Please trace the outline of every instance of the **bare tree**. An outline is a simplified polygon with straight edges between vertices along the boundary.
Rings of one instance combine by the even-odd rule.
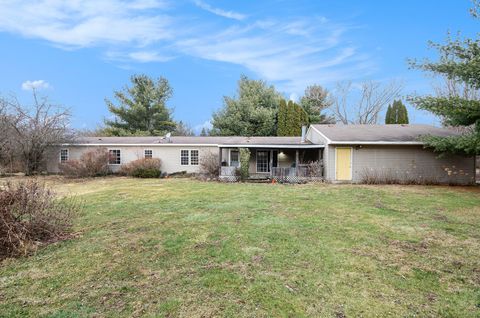
[[[32,90],[34,106],[26,106],[21,104],[16,97],[6,98],[0,98],[0,104],[6,111],[7,120],[9,132],[8,143],[15,145],[15,149],[10,149],[10,152],[16,152],[22,162],[25,174],[28,175],[38,172],[44,162],[48,150],[59,144],[71,141],[73,137],[73,131],[69,128],[70,116],[69,110],[61,106],[49,103],[47,97],[38,97],[36,91]]]
[[[455,79],[451,79],[443,76],[440,80],[433,83],[433,88],[437,97],[458,97],[463,98],[469,100],[480,100],[480,90],[472,86],[459,81]]]
[[[357,97],[352,97],[352,82],[342,82],[338,83],[335,91],[335,95],[331,109],[335,116],[337,121],[346,124],[374,124],[378,123],[379,115],[390,102],[395,98],[399,96],[402,89],[402,85],[394,81],[392,81],[384,85],[381,83],[373,81],[365,81],[360,84],[359,93]]]

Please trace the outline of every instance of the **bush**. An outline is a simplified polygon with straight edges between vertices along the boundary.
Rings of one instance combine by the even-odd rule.
[[[323,163],[319,161],[311,161],[306,164],[306,176],[309,177],[315,178],[319,178],[323,177]]]
[[[99,148],[94,150],[86,152],[81,156],[79,160],[70,160],[64,163],[60,164],[59,168],[62,174],[68,177],[73,177],[80,178],[91,177],[104,176],[110,173],[108,164],[109,160],[109,153],[107,149],[103,148]]]
[[[413,175],[406,172],[398,172],[391,169],[371,169],[365,168],[362,175],[361,183],[368,184],[390,184],[413,185],[435,185],[440,183],[435,177],[428,176]]]
[[[249,168],[250,154],[250,150],[247,148],[241,148],[239,149],[240,163],[240,174],[241,178],[243,181],[248,179],[249,177]]]
[[[206,152],[201,158],[199,164],[199,171],[201,176],[208,178],[212,178],[214,179],[219,177],[220,171],[219,157],[218,154],[211,152]]]
[[[160,159],[156,158],[142,158],[121,166],[119,173],[123,175],[140,178],[159,178],[161,175],[161,163]]]
[[[74,200],[57,198],[56,194],[44,186],[36,181],[28,181],[15,184],[8,182],[0,192],[0,259],[13,256],[25,255],[37,249],[38,246],[49,243],[68,238],[72,226],[72,222],[80,207]]]

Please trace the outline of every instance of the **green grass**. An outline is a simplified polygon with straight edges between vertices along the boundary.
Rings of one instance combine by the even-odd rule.
[[[55,189],[64,194],[75,194],[85,202],[85,207],[75,224],[76,238],[49,246],[26,258],[5,260],[0,266],[0,317],[130,317],[134,316],[157,317],[313,317],[399,316],[406,317],[480,317],[480,188],[401,186],[232,184],[208,183],[178,179],[156,180],[138,180],[122,178],[107,178],[82,182],[49,179]]]

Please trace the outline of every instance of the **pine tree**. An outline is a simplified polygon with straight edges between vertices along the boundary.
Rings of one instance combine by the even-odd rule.
[[[294,103],[293,101],[289,100],[287,106],[287,111],[286,128],[287,126],[286,132],[286,136],[292,136],[294,133],[295,128],[298,124],[299,118],[298,120],[297,114],[295,110]]]
[[[279,106],[277,118],[277,136],[287,136],[287,130],[286,132],[287,126],[287,105],[286,100],[282,99],[279,104]]]
[[[411,101],[417,108],[427,110],[442,118],[444,124],[448,126],[463,127],[465,132],[462,136],[448,137],[424,137],[424,141],[437,152],[476,155],[480,155],[480,101],[477,94],[459,94],[455,92],[450,92],[446,95],[413,97]],[[428,61],[420,63],[412,61],[411,66],[443,77],[461,87],[467,92],[478,92],[480,88],[480,40],[477,33],[477,38],[472,39],[468,38],[455,40],[449,39],[445,45],[433,44],[431,45],[439,51],[440,57],[437,62]],[[480,2],[475,1],[471,13],[474,18],[479,19]]]
[[[392,116],[393,112],[392,114],[392,108],[390,104],[387,109],[387,111],[385,117],[385,124],[392,124]]]
[[[408,124],[409,122],[408,115],[406,107],[402,102],[401,100],[394,100],[393,104],[388,106],[387,112],[385,118],[385,123],[388,124]]]
[[[242,75],[238,83],[237,95],[233,97],[225,96],[223,108],[212,115],[212,128],[209,134],[214,135],[230,136],[234,135],[243,136],[273,136],[277,134],[276,122],[279,103],[282,98],[281,94],[276,91],[275,87],[261,80],[253,80]]]
[[[200,136],[207,136],[209,135],[207,129],[204,127],[203,127],[200,133]]]
[[[397,124],[407,124],[409,123],[408,114],[406,107],[400,100],[399,103],[397,114]]]
[[[106,133],[112,135],[161,135],[166,133],[175,129],[175,124],[171,117],[171,110],[166,107],[166,102],[172,95],[173,91],[169,84],[167,79],[161,77],[156,81],[145,75],[134,75],[131,77],[132,87],[127,87],[122,91],[115,91],[115,97],[118,102],[118,106],[109,100],[105,100],[109,110],[116,118],[113,120],[106,120]]]
[[[287,105],[284,100],[280,105],[279,112],[278,121],[277,136],[301,136],[301,129],[302,125],[308,124],[308,120],[309,118],[307,113],[301,106],[297,104],[290,100]]]

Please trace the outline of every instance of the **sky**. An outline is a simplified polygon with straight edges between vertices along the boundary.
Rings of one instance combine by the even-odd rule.
[[[287,99],[300,97],[308,85],[319,84],[334,92],[336,83],[347,80],[355,84],[366,80],[387,83],[393,80],[402,83],[404,95],[425,94],[432,92],[432,78],[408,68],[407,58],[436,58],[435,51],[428,48],[427,41],[444,42],[448,31],[472,37],[478,32],[478,23],[468,15],[470,0],[364,0],[275,0],[256,1],[172,0],[68,0],[0,0],[0,96],[16,95],[22,102],[30,103],[32,86],[53,103],[68,106],[73,112],[72,126],[81,129],[94,129],[110,116],[104,98],[112,99],[114,91],[124,88],[133,74],[146,74],[154,78],[162,76],[168,79],[175,93],[168,102],[175,119],[184,121],[198,132],[209,125],[212,113],[222,107],[223,96],[233,96],[241,74],[273,84]],[[408,106],[411,123],[439,124],[431,115]]]

